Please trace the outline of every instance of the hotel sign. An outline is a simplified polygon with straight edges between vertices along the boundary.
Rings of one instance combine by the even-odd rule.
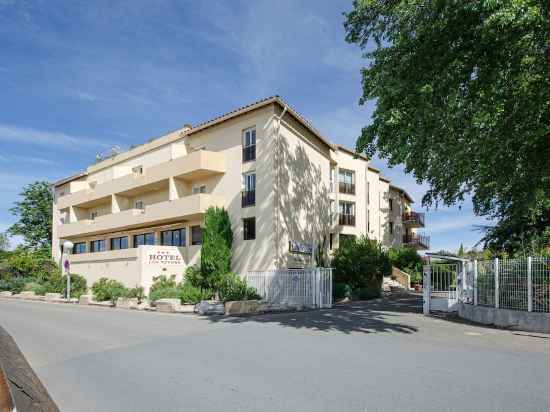
[[[184,263],[180,253],[179,252],[170,250],[153,250],[148,251],[148,263],[152,264],[180,265]]]
[[[299,254],[312,255],[313,251],[313,245],[309,243],[298,242],[294,241],[289,241],[289,252]]]

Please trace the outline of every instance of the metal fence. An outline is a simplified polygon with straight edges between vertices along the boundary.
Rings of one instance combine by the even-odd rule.
[[[541,312],[550,313],[550,258],[535,257],[528,258],[479,261],[474,261],[472,265],[468,265],[468,271],[473,270],[474,276],[474,304],[512,310]],[[467,272],[465,287],[469,286],[467,280],[472,278]]]
[[[271,270],[265,271],[249,271],[244,277],[248,285],[254,287],[262,298],[271,303],[301,305],[322,308],[332,306],[332,268],[313,268],[311,269]]]

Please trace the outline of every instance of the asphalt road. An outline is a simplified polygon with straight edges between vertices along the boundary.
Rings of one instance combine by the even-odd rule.
[[[11,334],[62,411],[362,411],[476,411],[550,411],[550,336],[484,328],[420,315],[411,299],[398,298],[389,303],[354,304],[345,308],[303,313],[234,318],[152,313],[94,307],[58,305],[0,299],[0,324]]]

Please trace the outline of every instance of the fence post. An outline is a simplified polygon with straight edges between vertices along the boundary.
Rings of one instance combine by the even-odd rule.
[[[495,308],[498,309],[499,307],[499,259],[495,257],[494,261],[494,265],[495,293]]]
[[[474,261],[474,281],[473,288],[474,302],[474,306],[477,306],[478,304],[478,290],[477,286],[478,270],[478,262],[476,258]]]
[[[430,302],[431,280],[431,266],[429,265],[424,266],[423,281],[423,315],[429,315],[430,311]]]
[[[531,312],[533,311],[533,306],[532,285],[532,257],[528,257],[527,262],[527,276],[528,298],[528,311]]]

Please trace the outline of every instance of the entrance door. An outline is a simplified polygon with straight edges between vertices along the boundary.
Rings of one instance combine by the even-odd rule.
[[[458,294],[457,289],[461,280],[459,274],[460,264],[455,264],[443,263],[441,264],[432,264],[424,267],[424,313],[428,314],[435,311],[446,312],[458,311]]]

